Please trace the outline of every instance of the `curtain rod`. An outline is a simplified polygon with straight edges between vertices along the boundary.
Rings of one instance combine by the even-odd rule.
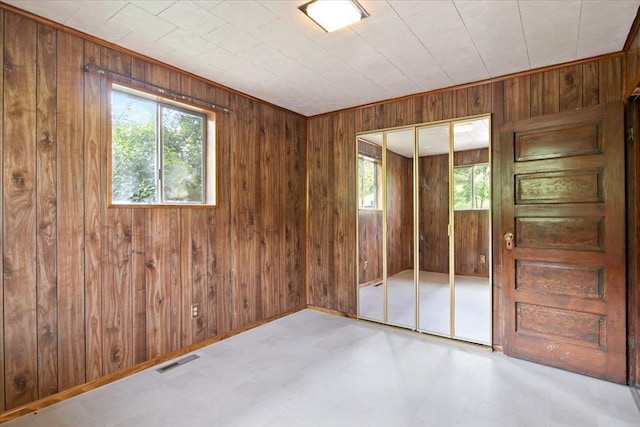
[[[113,77],[133,82],[150,87],[162,94],[174,97],[187,101],[193,101],[215,109],[219,109],[229,114],[233,112],[231,108],[217,104],[171,90],[152,83],[110,70],[88,63],[82,67],[84,72],[95,72],[106,76]]]

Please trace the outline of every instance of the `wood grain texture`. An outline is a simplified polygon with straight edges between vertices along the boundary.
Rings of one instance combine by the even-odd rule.
[[[5,345],[4,300],[4,292],[0,292],[0,315],[3,320],[0,324],[0,411],[5,411],[6,407],[5,366]],[[0,165],[2,165],[2,173],[0,173],[0,206],[4,206],[4,190],[5,186],[4,175],[4,133],[0,132],[1,139],[0,150]],[[5,11],[0,9],[0,42],[2,47],[0,50],[0,60],[4,65],[4,43],[5,35],[4,33]],[[1,129],[4,129],[4,70],[0,74],[0,92],[3,102],[0,102],[0,123]],[[0,226],[0,242],[4,242],[4,219],[3,217]],[[4,275],[4,254],[0,259],[0,268]],[[2,276],[2,285],[4,288],[4,276]],[[2,243],[2,248],[4,252],[4,246]]]
[[[87,101],[84,111],[84,122],[85,126],[84,143],[85,158],[84,179],[86,190],[84,223],[85,231],[85,303],[86,335],[85,349],[86,355],[86,379],[90,381],[102,376],[104,371],[103,363],[102,296],[103,286],[102,257],[102,247],[103,239],[102,232],[104,207],[102,203],[104,187],[102,179],[106,171],[103,170],[105,151],[101,142],[107,135],[106,128],[103,124],[101,118],[105,107],[102,76],[93,74],[84,74],[84,94]],[[98,45],[88,42],[85,46],[85,56],[88,61],[97,65],[101,64],[101,50]]]
[[[131,273],[132,335],[133,345],[131,351],[134,364],[143,362],[147,360],[147,323],[146,316],[147,310],[146,269],[146,240],[147,218],[145,210],[139,209],[133,209],[132,213],[131,248]],[[134,59],[131,64],[131,76],[144,81],[146,70],[144,61]],[[103,110],[106,109],[108,100],[105,87],[103,87]],[[102,195],[102,207],[107,203],[106,196]],[[103,158],[109,155],[103,145]],[[107,127],[106,119],[102,119],[103,127]],[[103,170],[103,178],[109,171]],[[106,185],[104,177],[101,182]]]
[[[559,70],[559,95],[560,111],[567,111],[583,107],[583,95],[582,88],[583,76],[582,67],[578,65],[563,68]]]
[[[56,393],[58,389],[57,354],[57,276],[56,253],[57,249],[56,168],[56,141],[57,137],[55,80],[56,72],[56,32],[46,26],[38,25],[37,56],[37,148],[37,199],[36,203],[37,213],[37,251],[39,262],[37,262],[38,328],[38,394],[41,398]]]
[[[37,184],[36,167],[36,48],[37,24],[22,17],[7,16],[5,22],[5,37],[17,38],[18,42],[5,45],[4,52],[4,161],[3,165],[4,199],[3,209],[4,261],[4,304],[5,392],[6,408],[10,409],[36,399],[38,395],[37,317],[35,308],[37,304],[36,231],[36,188]]]
[[[506,122],[530,117],[531,113],[531,103],[530,99],[531,93],[531,76],[522,76],[508,79],[503,82],[504,86],[504,119]]]
[[[285,212],[285,246],[284,254],[286,274],[280,278],[285,305],[280,309],[291,310],[306,302],[305,295],[301,295],[298,288],[299,284],[293,281],[300,277],[304,277],[306,254],[306,238],[305,223],[306,209],[304,196],[307,192],[306,181],[297,178],[304,175],[306,170],[306,120],[286,115],[285,120],[285,130],[284,141],[286,153],[286,158],[284,166],[283,187],[286,192],[282,201]]]
[[[455,274],[463,275],[489,277],[489,265],[488,261],[490,258],[489,248],[490,228],[490,219],[489,210],[465,210],[454,212],[454,252]],[[484,256],[485,262],[481,262],[481,256]]]
[[[600,96],[599,92],[600,84],[599,74],[600,70],[600,64],[596,62],[589,62],[582,65],[582,106],[586,107],[596,105],[600,103],[599,100]]]
[[[378,210],[360,210],[358,222],[358,272],[358,284],[363,284],[378,280],[382,280],[382,258],[383,260],[382,241],[383,230],[382,223],[382,211]]]
[[[356,192],[356,172],[354,166],[356,162],[356,144],[353,114],[347,113],[338,115],[334,137],[336,144],[333,151],[334,163],[337,172],[334,185],[334,196],[331,210],[334,218],[334,261],[338,267],[336,276],[335,293],[337,297],[336,308],[341,311],[346,311],[356,306],[357,268],[353,261],[356,253],[356,245],[355,240],[357,205],[355,196]],[[337,283],[345,283],[351,286],[338,286]]]
[[[413,184],[413,163],[411,159],[387,150],[386,163],[387,176],[386,181],[386,193],[387,203],[386,207],[387,217],[387,278],[400,272],[413,267]]]
[[[216,324],[217,334],[229,332],[233,327],[233,310],[234,292],[232,280],[232,257],[228,255],[232,253],[231,227],[229,226],[232,222],[231,213],[231,176],[231,158],[232,136],[235,131],[231,128],[232,122],[230,115],[221,113],[216,115],[216,123],[217,137],[216,146],[218,158],[216,175],[217,181],[217,191],[218,207],[215,212],[216,226],[216,240],[215,261],[217,309]],[[216,89],[210,98],[227,106],[230,102],[229,94]],[[296,290],[305,289],[302,283]],[[287,277],[287,280],[297,280],[293,277]],[[210,87],[207,92],[212,92]]]
[[[3,410],[129,369],[134,365],[240,329],[269,315],[278,316],[285,310],[299,309],[305,302],[305,265],[306,119],[229,92],[182,73],[128,55],[115,49],[82,39],[12,13],[7,13],[11,36],[0,52],[9,59],[1,76],[5,82],[0,120],[6,121],[2,137],[2,214],[4,290],[0,306],[6,320],[0,330],[0,388],[12,389],[0,395]],[[97,73],[84,73],[81,66],[88,61],[123,74],[226,105],[237,104],[234,114],[216,113],[217,203],[216,208],[111,208],[107,195],[109,144],[108,81]],[[191,303],[200,303],[198,318],[191,320]],[[250,228],[232,218],[250,218],[257,227]],[[26,189],[14,198],[15,184],[23,183]],[[247,236],[246,240],[232,242],[232,237]],[[15,265],[24,265],[18,273],[12,273]],[[20,287],[13,286],[20,275]],[[235,166],[242,162],[241,173]]]
[[[600,103],[606,104],[626,99],[622,97],[623,89],[623,57],[615,57],[599,61],[599,93]],[[640,72],[640,66],[637,71]]]
[[[84,303],[85,299],[84,284],[84,266],[81,261],[84,255],[84,200],[83,81],[83,41],[62,32],[58,32],[57,41],[57,95],[58,151],[57,155],[58,193],[58,313],[59,317],[58,356],[59,386],[61,390],[86,382],[86,372]]]
[[[425,156],[419,158],[419,234],[420,270],[444,273],[449,273],[449,238],[448,234],[449,214],[449,164],[448,153],[443,155]]]
[[[132,366],[133,360],[132,309],[131,277],[132,267],[131,259],[132,247],[132,214],[131,209],[105,209],[106,203],[102,207],[102,268],[103,281],[102,286],[102,322],[103,365],[105,374],[116,372],[121,369]],[[127,75],[131,75],[132,66],[130,58],[111,49],[101,48],[101,63],[105,67]],[[102,156],[109,156],[110,153],[103,152]]]

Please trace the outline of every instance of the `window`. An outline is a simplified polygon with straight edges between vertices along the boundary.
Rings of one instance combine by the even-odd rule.
[[[380,209],[379,192],[378,187],[380,171],[380,162],[365,156],[359,155],[358,160],[359,172],[358,170],[359,184],[359,209]]]
[[[490,199],[490,169],[488,164],[475,164],[475,165],[455,167],[453,172],[454,186],[454,210],[489,209]]]
[[[142,92],[123,86],[112,84],[111,99],[111,203],[116,204],[158,205],[189,204],[215,205],[214,128],[213,114],[196,108]]]

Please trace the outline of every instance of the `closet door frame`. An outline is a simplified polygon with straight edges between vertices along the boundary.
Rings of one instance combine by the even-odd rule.
[[[487,262],[489,267],[489,308],[490,316],[489,323],[491,342],[487,343],[474,341],[470,339],[457,337],[455,331],[455,248],[454,223],[455,219],[453,170],[455,166],[454,153],[455,144],[454,125],[458,123],[463,123],[485,118],[489,119],[488,163],[491,171],[490,180],[490,198],[493,199],[492,187],[491,183],[495,174],[492,167],[491,156],[492,151],[491,114],[482,114],[449,120],[445,120],[391,128],[360,132],[356,136],[356,162],[359,153],[357,139],[369,135],[382,134],[382,177],[380,185],[382,194],[382,262],[383,310],[383,320],[362,316],[360,310],[360,280],[358,276],[357,280],[358,289],[357,296],[357,317],[363,319],[413,330],[431,335],[491,347],[493,339],[493,302],[492,235],[491,231],[493,222],[492,202],[489,203],[489,216],[490,220],[488,238]],[[449,204],[448,214],[449,270],[449,331],[448,335],[425,330],[420,328],[420,289],[419,282],[420,269],[419,230],[420,219],[419,212],[420,203],[419,194],[419,142],[418,133],[420,129],[444,124],[448,124],[449,128],[448,154]],[[388,292],[387,215],[387,133],[395,131],[413,129],[414,138],[413,175],[413,243],[414,301],[415,324],[413,328],[400,325],[390,324],[388,320]],[[355,196],[357,200],[358,214],[356,221],[356,259],[359,263],[359,195],[357,191]],[[358,275],[361,269],[358,265]],[[356,163],[356,172],[359,167]]]

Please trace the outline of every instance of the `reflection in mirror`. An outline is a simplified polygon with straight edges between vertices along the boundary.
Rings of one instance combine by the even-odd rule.
[[[454,227],[454,251],[455,269],[454,290],[455,336],[462,339],[490,345],[491,341],[490,221],[490,174],[489,151],[490,126],[489,118],[481,118],[454,124],[454,167],[453,171]]]
[[[448,122],[444,124],[420,128],[418,134],[419,161],[418,165],[419,229],[419,329],[424,331],[441,335],[450,336],[451,310],[451,293],[449,271],[449,239],[448,235],[449,213],[449,155],[450,127]]]
[[[413,262],[414,258],[413,217],[413,171],[414,149],[414,128],[386,133],[387,148],[386,157],[386,202],[387,238],[387,323],[415,329],[415,287]]]
[[[358,140],[358,202],[359,206],[358,227],[358,252],[359,316],[364,318],[384,322],[383,239],[382,184],[382,144],[383,138],[381,133],[362,136]]]

